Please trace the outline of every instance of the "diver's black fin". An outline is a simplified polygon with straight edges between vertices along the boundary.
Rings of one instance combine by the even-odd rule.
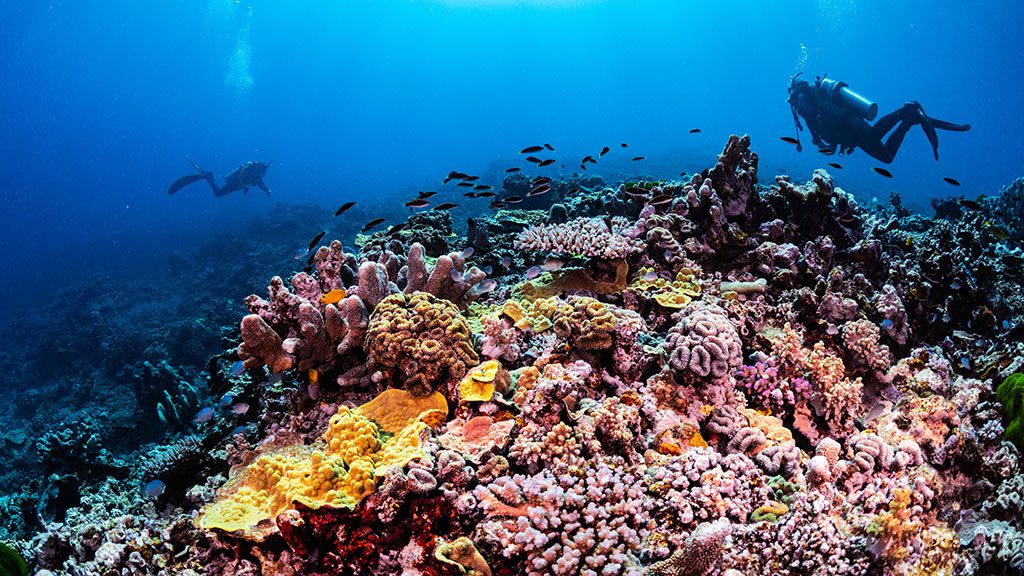
[[[933,154],[936,160],[939,160],[938,149],[939,143],[936,131],[931,118],[924,112],[923,107],[916,101],[912,103],[917,108],[919,117],[920,124],[933,150]]]
[[[944,130],[958,132],[965,132],[971,129],[971,124],[956,124],[932,118],[929,117],[929,121],[934,128]]]
[[[193,174],[187,175],[178,179],[172,183],[167,192],[169,195],[173,195],[182,188],[188,185],[201,180],[207,180],[207,174],[201,174]]]

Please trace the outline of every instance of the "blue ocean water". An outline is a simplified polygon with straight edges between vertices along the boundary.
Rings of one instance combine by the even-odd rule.
[[[245,250],[243,224],[283,203],[316,202],[329,209],[353,199],[384,213],[398,209],[410,189],[435,189],[447,171],[509,166],[524,145],[550,141],[571,173],[581,156],[624,140],[629,152],[615,150],[598,172],[641,170],[658,178],[705,167],[732,133],[750,133],[762,163],[762,180],[786,172],[799,181],[831,160],[843,163],[838,185],[867,199],[899,191],[910,206],[927,212],[931,196],[993,194],[1024,171],[1020,24],[1024,8],[1011,1],[958,2],[821,0],[720,2],[609,0],[467,0],[271,2],[219,0],[0,3],[0,273],[7,291],[0,303],[0,318],[48,298],[56,288],[74,286],[92,273],[154,278],[152,297],[175,287],[159,285],[169,255],[199,245],[215,231],[238,231],[239,250]],[[785,90],[795,72],[839,78],[878,103],[883,113],[916,98],[932,116],[974,125],[967,134],[942,133],[941,160],[936,163],[921,131],[911,131],[886,181],[869,169],[879,164],[859,151],[849,158],[825,158],[809,148],[800,154],[778,137],[795,134]],[[266,178],[274,193],[269,199],[259,191],[215,199],[201,182],[169,198],[168,183],[191,171],[186,154],[220,175],[251,159],[276,160]],[[633,154],[648,157],[641,169],[628,161]],[[964,186],[953,190],[941,178],[956,177]]]

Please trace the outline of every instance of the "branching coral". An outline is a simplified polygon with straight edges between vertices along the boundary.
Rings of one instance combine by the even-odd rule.
[[[623,235],[623,222],[616,219],[605,220],[583,218],[560,224],[539,224],[526,229],[516,238],[516,248],[534,252],[548,252],[566,255],[596,257],[610,260],[615,259],[623,259],[644,248],[641,242]]]

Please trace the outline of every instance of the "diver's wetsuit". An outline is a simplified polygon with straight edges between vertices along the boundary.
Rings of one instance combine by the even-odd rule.
[[[204,180],[208,183],[216,197],[221,197],[241,189],[246,195],[250,187],[255,186],[261,189],[269,196],[272,192],[263,180],[265,174],[271,162],[248,161],[235,170],[226,175],[224,185],[218,185],[214,176],[213,172],[205,170],[189,157],[189,160],[198,173],[185,176],[172,183],[167,193],[173,195],[182,188],[197,181]]]
[[[935,130],[968,131],[971,125],[959,125],[928,117],[918,102],[910,102],[882,117],[872,126],[861,112],[844,104],[843,100],[835,97],[835,91],[820,78],[814,84],[795,79],[791,82],[789,99],[798,131],[802,129],[798,117],[804,120],[816,146],[825,153],[849,154],[856,148],[860,148],[873,157],[886,164],[893,161],[908,131],[915,125],[921,125],[932,147],[934,156],[938,160],[938,140]]]

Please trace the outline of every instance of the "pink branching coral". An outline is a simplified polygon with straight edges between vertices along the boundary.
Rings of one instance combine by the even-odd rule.
[[[523,557],[523,572],[531,576],[555,575],[564,576],[594,574],[639,576],[642,572],[639,557],[642,544],[648,533],[651,501],[643,497],[643,477],[624,468],[600,464],[586,467],[577,475],[565,474],[556,476],[546,471],[533,476],[516,475],[502,477],[473,491],[486,518],[477,528],[476,540],[488,542],[497,554],[510,558]]]
[[[769,409],[774,413],[782,413],[786,407],[794,407],[798,404],[804,402],[809,398],[811,391],[810,383],[803,377],[784,378],[780,376],[777,361],[774,357],[768,357],[764,360],[757,362],[753,365],[747,365],[741,366],[736,375],[737,385],[745,390],[751,399],[757,404]]]
[[[617,219],[611,219],[611,229],[605,220],[581,218],[566,223],[556,224],[539,224],[526,229],[516,238],[516,248],[533,252],[547,252],[568,255],[595,257],[609,260],[625,258],[643,249],[643,243],[622,234],[623,222]]]

